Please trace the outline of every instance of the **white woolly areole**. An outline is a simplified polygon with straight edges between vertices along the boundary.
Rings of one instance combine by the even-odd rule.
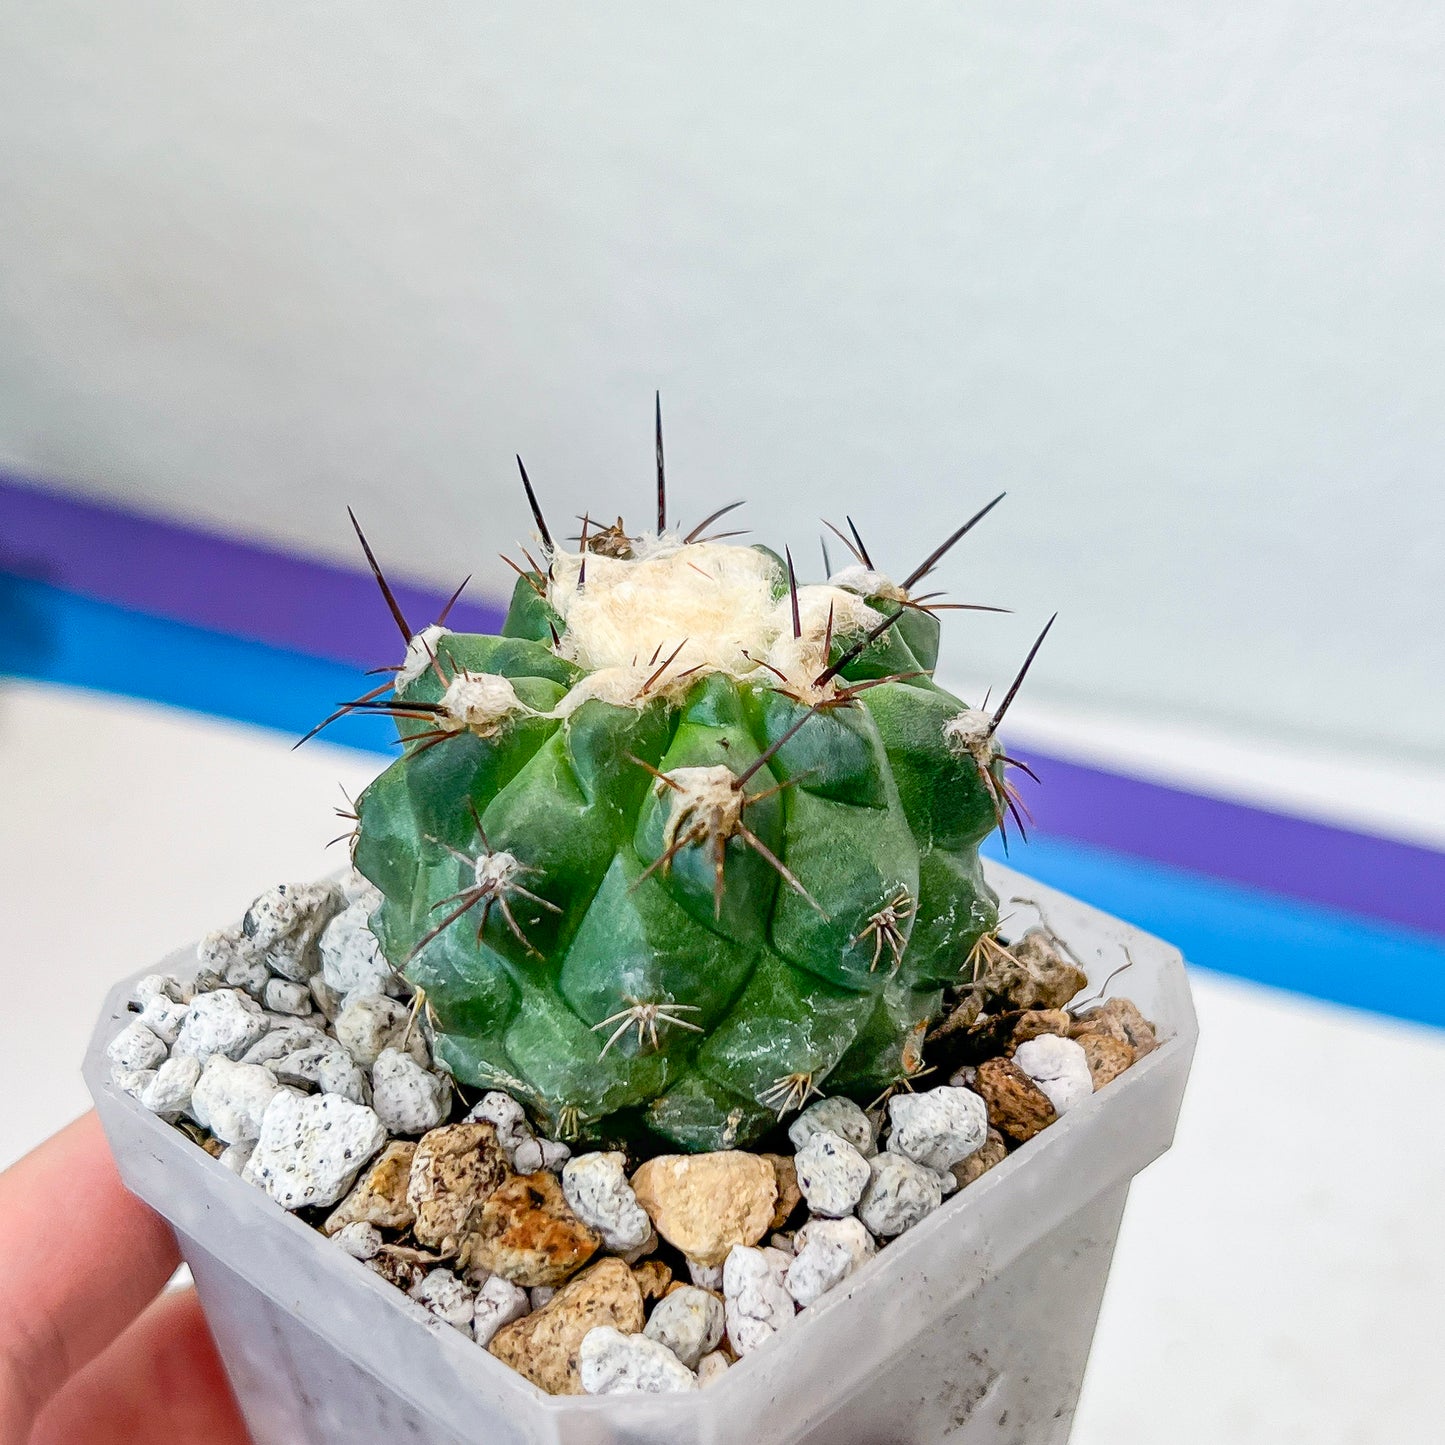
[[[815,702],[835,690],[831,681],[819,690],[812,681],[828,669],[827,646],[831,611],[833,641],[848,640],[877,626],[881,619],[859,594],[828,584],[799,587],[798,592],[800,635],[794,638],[791,597],[780,598],[773,611],[774,638],[763,659],[781,676],[789,690],[805,701]]]
[[[511,680],[496,674],[461,672],[452,679],[440,700],[443,711],[437,718],[437,726],[446,731],[461,731],[467,728],[483,737],[494,735],[511,715],[521,712],[533,712],[518,698]]]
[[[394,684],[397,689],[402,689],[413,683],[431,666],[435,653],[437,641],[443,636],[449,634],[449,629],[435,623],[429,625],[412,637],[408,643],[402,664],[395,675]]]
[[[519,874],[530,871],[513,855],[503,850],[483,854],[475,858],[472,865],[477,889],[482,890],[489,896],[500,896],[509,891]]]
[[[638,557],[627,560],[587,553],[584,584],[578,589],[581,554],[555,552],[547,600],[566,622],[560,653],[589,671],[640,668],[644,680],[657,666],[641,667],[651,658],[663,659],[683,645],[671,670],[723,671],[741,677],[755,669],[745,654],[764,655],[775,634],[773,587],[778,576],[775,561],[755,548],[713,543],[681,545],[666,537],[637,542]]]
[[[907,601],[907,594],[885,574],[868,568],[859,563],[854,563],[834,573],[829,579],[829,585],[856,593],[866,597],[881,597],[897,602]]]
[[[990,731],[993,721],[992,715],[982,709],[967,708],[944,723],[942,733],[945,744],[955,756],[971,755],[977,759],[989,760],[997,748]]]
[[[656,787],[666,791],[672,802],[664,830],[664,851],[672,848],[680,835],[700,825],[705,829],[707,840],[726,839],[732,836],[741,817],[746,798],[744,790],[736,786],[736,776],[726,766],[680,767],[666,774],[673,787],[659,781]]]

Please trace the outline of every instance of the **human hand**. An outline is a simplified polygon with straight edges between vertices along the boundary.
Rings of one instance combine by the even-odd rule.
[[[0,1445],[247,1445],[247,1434],[193,1290],[160,1292],[180,1261],[174,1239],[164,1222],[123,1189],[94,1112],[73,1123],[0,1176],[0,1239],[6,1254],[0,1332]]]

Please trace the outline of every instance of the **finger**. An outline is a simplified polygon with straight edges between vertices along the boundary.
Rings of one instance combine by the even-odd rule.
[[[175,1242],[166,1224],[123,1189],[94,1113],[79,1119],[0,1176],[0,1240],[5,1241],[5,1307],[0,1317],[0,1441],[25,1441],[35,1415],[65,1381],[107,1346],[156,1295],[179,1262]]]
[[[28,1445],[185,1445],[189,1441],[210,1445],[248,1445],[249,1439],[194,1290],[168,1292],[156,1301],[125,1332],[62,1388],[42,1411]]]

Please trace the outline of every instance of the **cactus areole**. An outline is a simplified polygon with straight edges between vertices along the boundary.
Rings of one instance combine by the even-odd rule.
[[[437,1056],[464,1085],[507,1090],[565,1138],[607,1138],[650,1131],[686,1151],[745,1146],[822,1090],[867,1101],[923,1071],[923,1040],[948,988],[968,983],[978,940],[997,926],[996,900],[983,878],[977,849],[1014,801],[989,714],[970,708],[932,681],[940,624],[933,609],[872,568],[867,556],[821,585],[797,585],[790,565],[765,548],[660,531],[636,537],[586,524],[577,552],[555,545],[538,510],[543,556],[520,576],[500,636],[463,634],[435,624],[409,638],[393,690],[355,703],[396,717],[403,752],[359,798],[354,863],[385,895],[372,921],[389,961],[421,991]]]

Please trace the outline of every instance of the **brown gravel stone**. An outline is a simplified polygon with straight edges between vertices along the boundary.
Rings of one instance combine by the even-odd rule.
[[[632,1177],[632,1187],[659,1234],[690,1258],[704,1265],[722,1265],[733,1245],[754,1245],[769,1231],[778,1200],[778,1181],[773,1167],[764,1156],[737,1151],[720,1151],[690,1155],[661,1155],[645,1162]]]
[[[582,1338],[595,1326],[610,1325],[623,1333],[638,1333],[644,1324],[644,1300],[632,1271],[618,1258],[608,1257],[574,1277],[542,1308],[502,1328],[488,1346],[491,1353],[551,1394],[582,1395],[578,1358]]]
[[[1090,1032],[1103,1033],[1131,1046],[1136,1058],[1142,1058],[1159,1045],[1155,1029],[1128,998],[1114,998],[1081,1014],[1075,1020],[1070,1034],[1077,1039]]]
[[[410,1228],[415,1219],[415,1212],[407,1198],[410,1173],[417,1145],[409,1140],[389,1143],[352,1190],[325,1221],[322,1229],[329,1236],[351,1222],[366,1222],[383,1229],[402,1230]]]
[[[394,1250],[384,1248],[366,1265],[389,1283],[404,1291],[410,1291],[428,1272],[422,1265]]]
[[[1136,1054],[1131,1045],[1103,1032],[1087,1032],[1077,1036],[1077,1040],[1083,1048],[1096,1091],[1111,1082],[1135,1062]]]
[[[470,1270],[484,1269],[525,1287],[559,1286],[580,1269],[602,1245],[601,1235],[577,1218],[566,1202],[560,1183],[553,1173],[544,1170],[510,1178],[493,1191],[471,1216],[470,1230],[462,1246],[461,1263]]]
[[[769,1233],[782,1230],[803,1196],[797,1182],[796,1168],[793,1157],[775,1154],[765,1154],[761,1156],[772,1165],[776,1177],[777,1201],[772,1219],[768,1227]]]
[[[649,1260],[633,1267],[633,1273],[645,1300],[658,1300],[668,1293],[673,1283],[672,1270],[660,1260]]]
[[[989,1123],[1003,1135],[1018,1143],[1024,1142],[1055,1121],[1057,1115],[1050,1100],[1024,1072],[1008,1058],[994,1058],[979,1065],[974,1087],[987,1103]]]
[[[1087,975],[1063,955],[1046,930],[1037,927],[1028,930],[1018,941],[1008,947],[1007,953],[1012,962],[995,954],[987,969],[986,981],[991,995],[1014,1010],[1060,1009],[1087,984]]]
[[[498,1143],[494,1126],[488,1122],[452,1124],[430,1131],[418,1142],[410,1169],[406,1200],[415,1213],[414,1233],[418,1242],[450,1254],[457,1251],[464,1236],[471,1232],[470,1219],[488,1197],[510,1174],[506,1156]]]
[[[964,1160],[952,1166],[951,1172],[960,1188],[967,1186],[1007,1157],[1008,1147],[1004,1138],[997,1129],[989,1128],[984,1144]]]

